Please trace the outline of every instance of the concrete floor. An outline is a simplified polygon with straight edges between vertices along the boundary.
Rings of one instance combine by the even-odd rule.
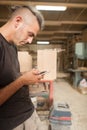
[[[80,94],[80,93],[73,88],[71,86],[68,82],[63,79],[59,79],[55,82],[54,83],[54,103],[61,102],[65,102],[69,104],[72,115],[72,123],[71,130],[87,130],[87,95]]]
[[[76,90],[73,86],[72,88],[71,85],[65,80],[61,78],[62,79],[59,79],[53,83],[54,90],[53,94],[54,92],[53,98],[54,96],[54,103],[56,103],[61,102],[61,103],[65,102],[69,104],[72,115],[72,122],[71,129],[69,130],[87,130],[87,95],[84,95],[80,93],[77,91]],[[48,130],[48,124],[47,120],[43,120],[44,130]]]

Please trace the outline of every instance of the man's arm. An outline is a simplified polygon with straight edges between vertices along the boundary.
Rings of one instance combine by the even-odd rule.
[[[35,71],[31,70],[33,71],[28,72],[24,74],[14,81],[8,85],[1,89],[0,90],[0,106],[8,99],[15,93],[24,85],[33,84],[31,83],[36,83],[43,77],[40,75],[35,74],[39,72]]]
[[[0,90],[0,106],[9,98],[17,91],[24,85],[21,78],[18,78],[18,79],[8,85],[1,89]]]

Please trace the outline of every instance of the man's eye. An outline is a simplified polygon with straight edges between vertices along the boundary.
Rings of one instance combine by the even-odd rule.
[[[34,34],[32,33],[27,34],[31,37],[34,37]]]
[[[31,37],[33,37],[33,35],[31,34],[28,35]]]

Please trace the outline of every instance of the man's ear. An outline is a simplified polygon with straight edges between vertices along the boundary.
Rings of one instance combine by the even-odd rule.
[[[17,16],[15,19],[15,28],[16,28],[21,25],[22,21],[22,17],[21,16]]]

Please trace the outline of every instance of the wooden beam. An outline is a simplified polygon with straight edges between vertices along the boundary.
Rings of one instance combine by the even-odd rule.
[[[51,34],[52,35],[56,33],[57,35],[57,33],[61,33],[74,34],[81,34],[83,32],[81,31],[69,31],[65,30],[67,31],[61,30],[59,31],[42,31],[38,33],[40,34],[44,34],[42,35],[47,34],[47,35]]]
[[[54,36],[49,38],[47,37],[43,37],[45,38],[41,37],[40,38],[38,37],[35,39],[40,40],[46,40],[51,41],[49,40],[53,40],[57,39],[55,40],[60,39],[66,40],[68,38],[64,36]]]
[[[87,25],[87,21],[45,21],[45,25],[48,26],[59,26],[63,24],[74,24],[83,25]],[[8,19],[2,18],[0,18],[0,22],[6,22],[7,20]]]
[[[87,21],[45,21],[45,25],[49,26],[47,25],[51,26],[52,25],[59,26],[63,24],[76,24],[83,25],[87,25]]]
[[[3,1],[0,1],[0,5],[34,5],[32,6],[39,5],[45,5],[58,6],[66,6],[72,8],[70,7],[75,8],[87,8],[87,4],[85,3],[66,3],[52,2],[30,2],[25,0],[23,1],[14,0],[16,1],[8,0],[10,1],[5,0],[1,0]]]

